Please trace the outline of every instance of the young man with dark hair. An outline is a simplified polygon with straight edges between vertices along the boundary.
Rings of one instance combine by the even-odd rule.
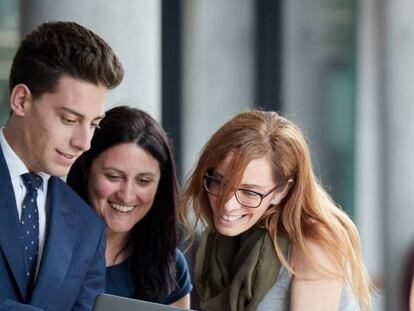
[[[41,25],[23,39],[13,61],[10,76],[10,98],[11,114],[0,134],[0,310],[91,310],[96,296],[104,291],[105,267],[104,259],[105,235],[104,226],[98,216],[58,177],[65,176],[78,156],[90,147],[90,140],[104,114],[104,105],[108,89],[112,89],[120,83],[123,77],[123,69],[112,49],[95,33],[73,22],[49,22]]]

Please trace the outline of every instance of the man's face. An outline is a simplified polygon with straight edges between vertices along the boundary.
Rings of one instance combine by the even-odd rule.
[[[65,76],[60,79],[56,93],[45,93],[38,98],[27,102],[27,108],[24,113],[20,128],[22,132],[22,140],[15,149],[16,152],[31,172],[41,171],[54,176],[63,176],[67,174],[72,164],[82,153],[90,148],[90,142],[94,132],[104,114],[104,105],[106,98],[107,88],[101,85],[97,85]]]

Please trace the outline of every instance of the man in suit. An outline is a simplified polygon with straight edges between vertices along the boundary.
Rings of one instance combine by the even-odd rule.
[[[0,132],[0,310],[30,311],[51,310],[55,311],[74,310],[91,310],[96,296],[104,291],[105,267],[104,257],[105,239],[104,225],[97,215],[57,176],[65,176],[78,156],[90,147],[90,140],[104,113],[104,107],[107,91],[120,83],[123,76],[123,69],[112,49],[95,33],[75,23],[67,22],[49,22],[41,25],[23,39],[13,61],[10,76],[10,116],[5,126]]]

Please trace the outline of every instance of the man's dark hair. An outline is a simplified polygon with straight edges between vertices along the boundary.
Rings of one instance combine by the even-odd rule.
[[[42,24],[23,39],[14,58],[11,69],[9,83],[10,93],[17,84],[25,84],[30,90],[34,98],[39,98],[44,92],[55,93],[60,77],[66,76],[92,83],[96,85],[100,84],[105,86],[109,89],[116,87],[122,80],[124,72],[122,66],[114,52],[106,42],[96,34],[74,22],[48,22]]]

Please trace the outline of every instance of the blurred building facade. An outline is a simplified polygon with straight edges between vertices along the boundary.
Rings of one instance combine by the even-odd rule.
[[[205,142],[218,127],[235,114],[251,107],[261,107],[278,111],[296,122],[303,130],[310,144],[317,174],[334,198],[355,221],[361,233],[363,254],[369,271],[379,286],[384,303],[376,306],[378,310],[402,310],[401,289],[405,256],[414,238],[414,226],[410,223],[414,216],[414,199],[412,195],[414,168],[411,160],[414,149],[414,60],[414,21],[410,15],[414,2],[407,0],[335,0],[203,0],[123,0],[116,2],[105,0],[73,1],[53,0],[0,0],[0,118],[3,124],[9,114],[7,78],[12,58],[21,37],[43,21],[54,20],[76,21],[98,33],[114,48],[126,70],[125,80],[108,98],[107,108],[121,104],[129,104],[147,111],[160,121],[172,137],[183,181],[186,177]]]

